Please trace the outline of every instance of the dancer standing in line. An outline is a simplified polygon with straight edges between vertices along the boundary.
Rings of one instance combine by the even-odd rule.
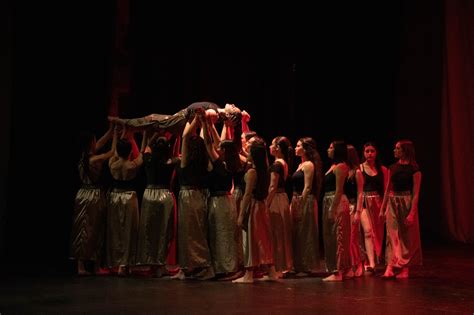
[[[294,153],[290,141],[285,137],[281,136],[273,139],[270,149],[270,154],[275,157],[274,162],[270,168],[270,183],[268,196],[266,202],[269,210],[272,232],[275,264],[275,268],[280,278],[283,276],[283,272],[291,271],[293,267],[292,232],[292,226],[290,208],[288,196],[285,190],[286,184],[291,167]]]
[[[345,183],[344,190],[349,200],[350,208],[351,225],[350,248],[350,252],[352,264],[352,269],[347,272],[346,278],[359,277],[364,273],[363,264],[363,260],[360,242],[361,235],[360,224],[360,218],[362,210],[363,190],[364,183],[363,182],[363,176],[359,168],[360,168],[359,160],[357,152],[353,145],[347,145],[348,157],[347,162],[349,169],[348,176]]]
[[[395,275],[393,268],[400,268],[402,271],[395,276],[399,279],[404,279],[409,277],[409,267],[422,264],[422,256],[418,212],[418,201],[422,175],[415,158],[415,149],[413,143],[409,140],[400,140],[395,144],[394,156],[399,160],[390,166],[389,173],[389,182],[386,189],[381,209],[381,215],[385,215],[387,231],[386,256],[386,268],[383,278],[390,278]]]
[[[347,149],[346,144],[342,141],[332,141],[328,149],[328,156],[333,163],[325,175],[325,193],[323,201],[323,233],[326,263],[327,271],[332,274],[322,280],[325,281],[342,281],[346,272],[351,268],[350,245],[350,223],[349,202],[344,190],[344,185],[350,169],[347,165]]]
[[[384,220],[379,215],[385,188],[388,182],[388,172],[386,167],[381,164],[377,148],[374,143],[370,142],[363,145],[363,162],[360,167],[364,179],[363,206],[362,212],[360,216],[361,224],[364,234],[365,253],[367,257],[365,270],[374,275],[376,263],[381,261],[382,253],[382,247],[384,232]]]
[[[266,280],[278,280],[278,276],[275,271],[273,264],[273,250],[271,234],[270,220],[265,201],[268,194],[268,189],[270,178],[268,171],[268,160],[266,154],[265,142],[262,139],[255,139],[251,145],[248,160],[251,166],[247,171],[245,175],[245,192],[241,204],[241,208],[238,220],[238,226],[245,230],[244,241],[244,264],[246,271],[244,276],[233,281],[233,283],[253,283],[254,269],[261,267],[270,267],[270,271]]]
[[[295,150],[295,155],[301,157],[301,162],[292,177],[293,188],[293,195],[290,208],[291,209],[293,236],[293,252],[294,270],[297,276],[305,276],[315,272],[320,268],[319,249],[318,208],[317,200],[321,190],[322,178],[321,170],[322,166],[321,160],[317,150],[315,141],[309,137],[305,137],[298,140]]]

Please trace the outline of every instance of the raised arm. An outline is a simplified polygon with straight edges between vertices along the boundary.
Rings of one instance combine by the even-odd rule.
[[[249,132],[251,131],[248,125],[249,120],[250,122],[251,117],[244,109],[241,113],[242,115],[241,119],[242,131],[244,133]]]
[[[111,122],[109,129],[107,132],[108,134],[110,130],[110,136],[107,137],[113,136],[112,137],[112,143],[111,147],[109,151],[102,154],[95,155],[91,157],[89,162],[92,164],[97,163],[101,163],[109,159],[114,155],[116,146],[117,138],[117,133],[115,129],[115,124]],[[103,136],[101,139],[104,138]]]
[[[191,136],[195,133],[197,126],[199,122],[199,118],[197,114],[193,119],[191,123],[187,122],[185,128],[183,132],[181,148],[181,160],[180,164],[181,168],[183,168],[187,166],[188,160],[187,162],[189,140]]]
[[[95,146],[96,151],[102,148],[108,141],[113,135],[115,125],[116,124],[111,121],[109,121],[109,127],[105,134],[96,142],[96,148]]]
[[[202,116],[199,116],[200,121],[202,128],[202,132],[203,134],[207,152],[212,162],[216,161],[219,157],[218,153],[217,152],[209,129],[212,129],[210,125],[214,126],[213,125],[213,123],[208,119]]]
[[[221,140],[219,135],[215,127],[215,125],[214,123],[211,119],[207,119],[207,124],[206,124],[208,128],[210,136],[211,136],[212,142],[213,145],[215,150],[218,151]]]

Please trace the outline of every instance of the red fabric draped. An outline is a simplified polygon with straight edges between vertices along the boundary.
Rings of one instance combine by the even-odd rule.
[[[470,243],[474,242],[474,115],[474,1],[468,0],[445,0],[445,6],[446,18],[444,74],[443,91],[443,105],[441,119],[441,154],[443,209],[449,237],[455,240]]]

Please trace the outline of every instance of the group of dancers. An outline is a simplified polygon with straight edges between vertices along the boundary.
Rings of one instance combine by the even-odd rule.
[[[171,278],[215,279],[232,280],[236,283],[253,283],[254,272],[265,273],[261,280],[278,281],[288,273],[304,276],[316,273],[322,269],[320,264],[318,202],[322,201],[322,230],[326,276],[322,281],[338,281],[375,273],[376,264],[385,262],[384,278],[409,278],[409,267],[421,264],[422,258],[418,216],[418,201],[421,179],[421,173],[416,162],[414,146],[410,140],[398,140],[394,149],[395,162],[388,169],[380,163],[375,143],[366,143],[363,147],[361,164],[356,148],[340,140],[331,142],[327,152],[332,164],[325,172],[314,140],[310,137],[299,138],[294,149],[288,138],[281,136],[274,138],[268,148],[266,142],[247,126],[251,116],[231,103],[222,108],[213,103],[199,101],[172,115],[152,114],[143,118],[129,119],[109,116],[110,128],[98,141],[92,133],[83,133],[81,137],[81,153],[78,168],[82,185],[76,195],[71,242],[71,258],[77,260],[78,275],[92,274],[86,267],[86,261],[93,261],[97,273],[102,265],[117,271],[117,275],[127,275],[135,266],[148,267],[155,276],[168,275],[167,262],[171,243],[175,241],[178,270]],[[134,180],[142,167],[145,171],[147,184],[139,203]],[[103,175],[107,167],[112,178],[110,187],[104,185]],[[142,132],[141,148],[137,146],[134,136]],[[221,134],[217,131],[216,124],[222,124]],[[111,142],[108,151],[99,150]],[[273,161],[269,166],[268,149]],[[385,228],[387,241],[383,245]]]

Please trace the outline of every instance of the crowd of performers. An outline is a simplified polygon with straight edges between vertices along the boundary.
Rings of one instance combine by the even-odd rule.
[[[325,268],[324,281],[338,281],[375,273],[376,264],[386,263],[384,278],[409,278],[409,267],[421,264],[422,258],[417,206],[421,179],[421,173],[416,162],[413,143],[408,140],[397,141],[394,150],[395,163],[387,169],[379,160],[375,143],[366,143],[362,149],[361,164],[356,148],[341,141],[332,141],[326,152],[332,164],[325,172],[315,142],[310,136],[299,139],[294,148],[285,136],[275,137],[268,147],[264,140],[248,128],[249,114],[228,103],[223,109],[212,103],[200,101],[172,115],[153,114],[143,118],[129,119],[109,117],[110,128],[98,141],[90,132],[81,135],[82,150],[78,166],[82,186],[77,193],[71,237],[71,258],[77,260],[78,275],[90,275],[89,261],[97,272],[104,266],[123,276],[131,273],[136,268],[148,268],[155,277],[170,275],[168,260],[175,244],[177,268],[170,277],[176,279],[211,279],[232,280],[236,283],[253,283],[256,271],[262,280],[277,281],[289,273],[303,276],[319,273]],[[137,195],[136,178],[142,168],[145,172],[147,184],[142,196]],[[324,249],[320,251],[319,222],[321,220]],[[134,138],[137,133],[142,133],[141,149],[137,145]],[[112,179],[106,186],[103,174],[108,172]],[[322,207],[322,220],[318,219],[318,200]],[[324,253],[325,266],[321,264],[320,252]],[[268,149],[274,163],[269,166]],[[223,124],[219,135],[216,123]]]

